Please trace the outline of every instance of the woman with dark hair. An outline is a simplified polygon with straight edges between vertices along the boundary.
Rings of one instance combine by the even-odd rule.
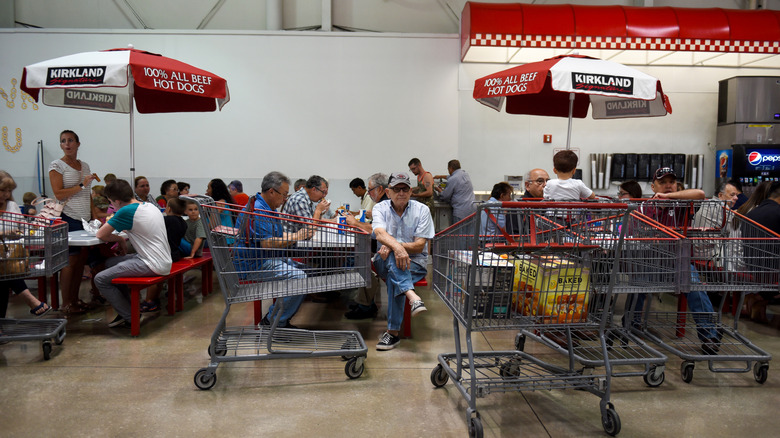
[[[642,198],[642,191],[641,187],[638,182],[632,180],[623,182],[619,187],[618,194],[618,199],[637,199]]]
[[[764,181],[757,186],[751,195],[746,202],[741,205],[737,210],[738,213],[742,215],[746,215],[757,206],[761,203],[768,198],[769,190],[772,184],[772,183],[768,181]]]
[[[176,180],[167,180],[162,183],[160,191],[161,195],[156,198],[156,201],[159,207],[164,209],[166,206],[169,199],[174,198],[178,198],[179,194],[179,189]]]
[[[82,219],[89,221],[98,214],[92,202],[90,186],[93,180],[99,180],[96,174],[92,173],[88,164],[77,157],[80,144],[78,135],[74,131],[66,130],[60,134],[60,145],[64,156],[50,163],[49,170],[49,176],[54,196],[61,201],[66,201],[62,211],[61,218],[68,223],[69,231],[83,230]],[[60,311],[66,314],[84,314],[88,309],[87,304],[79,300],[79,291],[87,254],[82,252],[80,247],[70,246],[68,265],[61,270],[60,280],[63,302]]]
[[[208,184],[206,194],[216,201],[217,205],[234,204],[234,201],[224,181],[218,178],[216,179],[212,179]],[[230,227],[234,226],[233,225],[230,213],[231,212],[222,210],[220,213],[220,220],[221,224]]]
[[[233,204],[234,202],[232,197],[227,186],[223,180],[216,178],[218,179],[212,179],[208,184],[206,194],[219,203]]]

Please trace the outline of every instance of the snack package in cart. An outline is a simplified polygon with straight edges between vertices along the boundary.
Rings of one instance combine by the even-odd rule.
[[[589,269],[574,261],[555,256],[548,256],[540,257],[524,255],[513,259],[515,270],[513,290],[517,291],[515,306],[518,313],[527,316],[541,317],[540,322],[548,324],[585,322],[587,317],[587,311],[590,292],[589,275]]]

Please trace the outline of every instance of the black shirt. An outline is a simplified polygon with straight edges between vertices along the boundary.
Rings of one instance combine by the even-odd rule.
[[[182,217],[174,215],[165,215],[164,220],[167,236],[171,251],[171,257],[173,262],[180,260],[182,256],[180,249],[180,243],[187,230],[187,223]]]
[[[772,199],[766,199],[747,214],[747,217],[777,233],[780,234],[780,204]]]

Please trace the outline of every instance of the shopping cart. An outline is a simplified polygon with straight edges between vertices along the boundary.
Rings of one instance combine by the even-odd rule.
[[[356,331],[338,331],[308,330],[277,327],[284,305],[281,299],[276,302],[271,325],[228,327],[226,321],[232,304],[288,297],[297,295],[370,286],[371,276],[369,257],[370,242],[368,234],[356,228],[268,211],[231,208],[216,205],[210,197],[193,197],[198,202],[201,220],[207,232],[207,239],[226,304],[223,314],[212,336],[208,350],[211,359],[208,367],[198,370],[194,376],[195,386],[204,390],[212,388],[216,382],[216,369],[221,362],[338,356],[346,360],[345,373],[352,380],[363,374],[367,347],[360,333]],[[306,238],[297,241],[290,238],[292,232]],[[272,238],[262,230],[276,230]]]
[[[692,381],[695,362],[706,361],[711,372],[752,372],[757,383],[766,382],[771,355],[754,344],[739,331],[740,310],[746,294],[765,292],[779,293],[778,278],[780,271],[780,236],[728,208],[726,203],[712,200],[702,201],[664,201],[650,200],[643,203],[640,211],[684,235],[688,256],[679,258],[679,265],[684,272],[676,284],[676,293],[689,293],[689,299],[702,299],[705,292],[714,298],[713,308],[702,307],[705,311],[687,311],[685,296],[680,294],[677,311],[660,311],[652,308],[657,304],[648,299],[643,308],[642,322],[631,327],[634,332],[682,359],[681,377],[687,384]],[[733,322],[724,321],[724,305],[729,292],[737,297]]]
[[[22,280],[27,278],[50,277],[68,264],[68,225],[61,221],[51,221],[41,218],[8,212],[4,212],[0,217],[0,280]],[[64,342],[66,319],[48,319],[34,320],[0,319],[0,342],[20,341],[41,341],[44,359],[49,361],[53,342],[58,345]]]
[[[482,437],[482,422],[476,407],[476,399],[493,392],[575,388],[593,393],[601,398],[600,407],[603,428],[610,436],[620,432],[620,419],[610,399],[613,361],[622,365],[646,365],[645,375],[652,365],[661,368],[666,356],[636,341],[617,348],[609,345],[607,340],[617,337],[611,321],[614,307],[613,290],[630,209],[626,204],[580,203],[505,202],[500,204],[483,204],[477,213],[438,233],[434,240],[434,289],[453,314],[455,352],[438,355],[439,363],[431,373],[431,382],[436,387],[444,386],[451,378],[467,403],[466,416],[470,436]],[[473,351],[472,333],[488,330],[521,330],[515,350],[499,351]],[[525,338],[530,337],[568,354],[567,364],[555,364],[544,361],[524,351]],[[466,352],[461,345],[461,325],[465,331]]]

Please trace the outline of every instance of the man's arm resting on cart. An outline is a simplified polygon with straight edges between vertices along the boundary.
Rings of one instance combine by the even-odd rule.
[[[409,254],[414,254],[421,253],[425,247],[427,239],[417,236],[413,242],[399,242],[383,228],[376,228],[374,231],[378,241],[383,245],[377,252],[384,261],[391,250],[395,255],[396,266],[404,271],[410,267],[410,259]]]
[[[284,232],[281,237],[273,237],[261,240],[261,248],[283,248],[291,246],[297,242],[297,241],[310,239],[314,234],[314,230],[307,227],[305,227],[294,233]]]
[[[683,190],[669,193],[657,193],[653,196],[656,198],[665,199],[695,200],[706,198],[705,191],[698,189],[687,189]]]

